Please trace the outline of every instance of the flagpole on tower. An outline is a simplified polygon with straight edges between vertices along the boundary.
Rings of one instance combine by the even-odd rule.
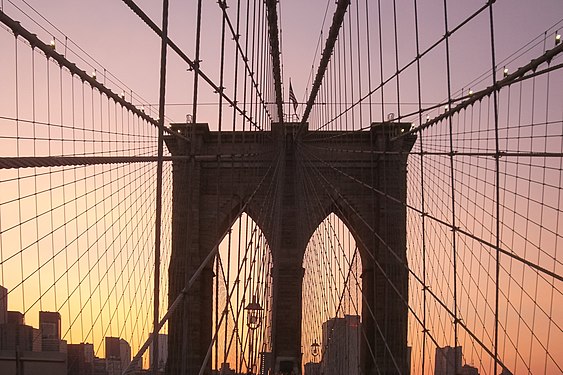
[[[294,113],[294,114],[297,118],[299,121],[299,116],[298,116],[296,111],[298,106],[298,102],[293,90],[291,82],[291,78],[290,77],[289,86],[289,100],[292,105],[293,105]]]

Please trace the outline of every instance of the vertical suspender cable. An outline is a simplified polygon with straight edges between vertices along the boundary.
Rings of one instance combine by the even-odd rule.
[[[381,1],[379,0],[377,6],[378,12],[378,23],[379,49],[380,77],[381,99],[381,121],[384,121],[385,117],[385,110],[384,83],[383,58],[383,53],[382,30],[381,7]]]
[[[453,300],[454,306],[453,310],[454,324],[454,348],[458,346],[458,324],[459,326],[458,311],[457,284],[457,267],[456,228],[455,192],[454,159],[453,127],[452,118],[453,114],[448,114],[449,134],[449,141],[450,151],[449,160],[450,168],[451,200],[451,205],[452,221],[451,225],[452,229],[452,245],[453,267]],[[451,105],[451,82],[450,59],[449,42],[450,32],[448,26],[448,16],[446,0],[444,0],[445,49],[446,51],[447,88],[448,94],[448,110]],[[462,365],[458,362],[458,358],[454,355],[454,368],[456,369]]]
[[[35,72],[35,51],[36,50],[32,49],[31,58],[31,69],[32,71],[31,76],[32,94],[31,92],[32,102],[32,118],[33,146],[33,156],[37,156],[36,143],[37,136],[36,133],[36,105]],[[41,267],[38,271],[38,279],[39,295],[42,296]],[[36,237],[40,238],[39,232],[40,230],[39,221],[36,217]],[[38,245],[37,250],[37,264],[39,265],[41,260],[40,257],[40,250]],[[37,185],[37,175],[35,175],[34,180],[34,188],[36,192],[38,190]],[[35,199],[35,204],[36,216],[39,211],[38,201],[39,200]],[[42,298],[39,302],[40,311],[44,311],[43,309]],[[68,276],[67,279],[68,282]]]
[[[397,118],[400,119],[401,117],[401,110],[400,89],[400,84],[399,59],[399,55],[398,46],[399,48],[398,40],[397,21],[396,0],[393,0],[393,15],[394,35],[395,57],[395,74],[396,84],[397,106]]]
[[[371,62],[370,39],[370,29],[369,24],[370,26],[369,11],[369,1],[365,0],[366,24],[366,52],[367,56],[368,84],[368,92],[372,90],[371,66]],[[368,94],[369,111],[370,125],[373,120],[372,109],[372,96]],[[373,145],[370,141],[370,145],[373,146]]]
[[[426,326],[427,314],[427,306],[426,253],[426,221],[425,212],[426,206],[424,185],[425,187],[424,164],[424,148],[422,132],[418,135],[420,147],[420,164],[421,208],[422,213],[421,217],[422,247],[422,258],[423,286],[422,290],[423,296],[423,315],[422,319],[423,323],[422,362],[422,374],[425,374],[426,360],[426,343],[428,331]],[[416,42],[416,51],[417,55],[416,59],[417,73],[417,86],[418,108],[418,123],[422,124],[421,70],[420,63],[420,44],[418,18],[418,11],[417,0],[414,0],[414,15]]]
[[[249,32],[250,8],[250,0],[246,0],[246,12],[245,35],[245,40],[244,59],[248,59]],[[248,79],[246,78],[242,81],[244,82],[243,89],[243,95],[242,102],[243,100],[243,105],[242,109],[243,113],[246,113],[247,103],[247,99]],[[243,143],[245,139],[244,136],[246,128],[246,122],[245,118],[242,119]],[[235,370],[239,368],[235,366]],[[238,359],[237,355],[234,357]]]
[[[156,198],[155,238],[155,248],[154,252],[155,256],[154,271],[154,299],[153,342],[153,350],[154,358],[152,371],[154,375],[158,373],[159,342],[158,341],[160,283],[160,254],[162,203],[162,186],[163,164],[163,139],[164,125],[165,103],[166,69],[168,37],[168,10],[169,0],[163,0],[162,32],[161,43],[160,80],[159,105],[158,132],[158,158],[157,165]]]
[[[499,318],[499,285],[500,263],[500,176],[500,158],[499,139],[498,108],[498,89],[494,89],[493,93],[494,119],[495,149],[495,227],[495,238],[496,257],[495,274],[495,306],[494,315],[495,319],[494,328],[494,367],[493,374],[497,375],[498,371],[498,340]],[[494,32],[493,1],[489,1],[490,30],[491,56],[493,86],[496,87],[497,83],[496,72],[496,62],[495,53]]]
[[[362,96],[362,79],[361,60],[360,25],[360,14],[359,10],[360,6],[359,0],[356,0],[356,28],[357,54],[358,84],[358,97],[361,98]],[[364,127],[363,118],[363,111],[360,106],[359,115],[359,125],[358,129]]]
[[[217,153],[218,151],[217,166],[218,170],[222,170],[220,154],[221,154],[222,134],[223,110],[223,98],[221,94],[224,89],[223,84],[224,84],[225,48],[226,14],[227,1],[218,1],[219,6],[222,10],[221,33],[220,71],[219,93],[218,124],[218,136]],[[219,311],[216,309],[216,330],[215,335],[218,336],[219,330],[219,321],[226,317],[225,327],[228,327],[228,302],[226,299],[224,308],[221,314],[221,319],[219,319]],[[218,178],[215,185],[216,195],[216,214],[219,218],[219,187],[220,181]],[[217,267],[216,281],[216,285],[219,286],[219,267]],[[218,266],[221,258],[218,250],[216,257],[216,262]],[[218,224],[220,223],[216,222],[216,236],[220,236]],[[200,372],[204,370],[207,362],[207,357],[200,370]],[[216,358],[218,353],[218,339],[215,344],[216,348]],[[227,279],[226,290],[226,295],[228,295],[229,284]],[[218,306],[218,291],[217,291],[215,304]],[[198,28],[201,15],[198,13]],[[229,247],[230,245],[230,229],[229,231]],[[199,8],[197,12],[201,12]],[[199,43],[199,36],[198,38],[198,45]],[[194,93],[194,99],[196,94]],[[217,362],[215,367],[217,368]]]
[[[193,124],[197,122],[197,114],[198,92],[199,75],[200,63],[200,53],[201,31],[201,15],[202,1],[198,0],[197,10],[196,37],[195,55],[194,68],[194,75],[193,96],[192,119]]]

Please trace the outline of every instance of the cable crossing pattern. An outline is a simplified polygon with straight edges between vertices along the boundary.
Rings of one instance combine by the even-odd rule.
[[[146,57],[146,62],[135,61],[157,79],[125,83],[106,67],[121,62],[137,69],[123,54],[101,63],[90,48],[80,46],[38,1],[3,0],[0,4],[0,357],[0,373],[24,374],[39,363],[44,372],[56,374],[412,374],[558,374],[563,372],[563,259],[560,248],[563,243],[563,19],[550,2],[500,1],[460,4],[446,1],[346,0],[310,2],[297,12],[289,2],[264,0],[161,2],[157,5],[127,0],[108,5],[124,25],[114,40],[147,40],[143,50],[131,46],[130,55]],[[297,29],[302,44],[311,39],[310,57],[292,41]],[[308,25],[297,25],[305,13]]]

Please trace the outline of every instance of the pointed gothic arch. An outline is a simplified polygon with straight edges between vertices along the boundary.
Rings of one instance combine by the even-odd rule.
[[[409,128],[410,124],[395,123],[373,124],[369,131],[350,134],[342,132],[308,132],[305,124],[273,124],[272,132],[210,132],[206,124],[173,124],[173,129],[189,137],[189,142],[171,137],[165,139],[171,155],[178,157],[173,164],[173,240],[170,267],[170,302],[174,300],[190,277],[234,221],[233,213],[239,210],[248,212],[269,239],[273,258],[272,353],[274,370],[302,369],[301,337],[303,271],[302,262],[308,240],[320,222],[331,212],[335,212],[354,234],[362,255],[362,288],[364,301],[362,314],[367,335],[360,348],[363,374],[405,372],[407,361],[406,333],[407,326],[406,209],[406,161],[416,136],[408,136],[392,140],[396,134]],[[169,322],[169,373],[198,373],[211,339],[213,271],[207,264],[197,283],[189,290],[182,308]],[[232,159],[227,163],[218,159],[219,148],[222,154],[239,155],[252,151],[246,158]],[[320,209],[306,209],[312,191]],[[325,148],[325,138],[331,140]],[[331,148],[348,152],[333,152]]]

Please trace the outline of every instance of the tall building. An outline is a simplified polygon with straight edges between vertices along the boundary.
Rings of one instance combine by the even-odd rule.
[[[14,324],[9,323],[0,325],[0,350],[4,350],[15,351],[17,347],[21,351],[33,351],[33,327],[22,324]],[[17,322],[22,322],[18,318]]]
[[[323,358],[321,371],[325,375],[338,375],[343,374],[358,375],[360,371],[360,363],[359,358],[360,350],[360,317],[357,315],[345,315],[344,318],[334,318],[324,322],[322,327],[323,341]]]
[[[61,318],[60,313],[56,312],[40,311],[39,314],[39,328],[41,331],[42,351],[47,352],[45,351],[61,352]]]
[[[131,348],[129,344],[126,340],[120,339],[120,358],[123,372],[129,365],[131,361]]]
[[[0,325],[2,324],[6,324],[8,319],[7,315],[8,309],[8,290],[2,286],[0,286]]]
[[[116,358],[120,358],[120,345],[119,343],[120,339],[116,337],[105,337],[105,358],[107,359]]]
[[[462,346],[453,347],[447,346],[442,348],[436,348],[435,357],[435,368],[434,375],[457,375],[460,370],[461,372],[462,364]]]
[[[28,351],[32,352],[40,351],[40,345],[36,345],[35,341],[37,330],[32,327],[25,324],[24,314],[18,311],[6,311],[5,316],[5,323],[0,324],[0,350],[9,350],[11,351],[16,349],[16,346],[21,351]]]
[[[106,360],[103,358],[94,357],[93,362],[93,375],[108,375],[108,372],[106,368]]]
[[[158,364],[157,369],[164,372],[167,359],[168,351],[168,334],[158,334]],[[149,365],[151,369],[153,368],[154,350],[152,342],[149,349]]]
[[[59,345],[59,349],[64,350],[42,352],[42,340],[43,330],[35,328],[31,326],[25,325],[24,314],[17,311],[4,311],[5,307],[0,304],[2,320],[4,322],[0,324],[0,356],[2,359],[0,362],[0,374],[12,374],[20,372],[27,374],[67,375],[67,358],[65,345]],[[51,317],[48,313],[45,317],[40,315],[40,325],[42,320],[46,327],[45,331],[49,332],[48,325]],[[60,314],[58,317],[58,330],[54,330],[60,338]],[[6,291],[0,288],[0,297],[7,295]],[[3,301],[7,301],[4,297]]]
[[[42,352],[42,339],[41,330],[33,327],[32,332],[32,351],[37,352]]]
[[[68,375],[93,375],[94,349],[93,344],[85,343],[81,343],[79,344],[68,344],[67,349],[67,361]]]
[[[106,370],[108,375],[121,375],[122,373],[121,362],[119,359],[113,358],[106,358],[105,360]]]
[[[7,324],[12,325],[24,325],[25,323],[24,314],[18,311],[7,311]]]
[[[120,338],[114,337],[105,337],[106,359],[106,369],[109,375],[121,375],[123,371],[125,371],[129,365],[131,361],[131,350],[130,346],[127,341]]]

